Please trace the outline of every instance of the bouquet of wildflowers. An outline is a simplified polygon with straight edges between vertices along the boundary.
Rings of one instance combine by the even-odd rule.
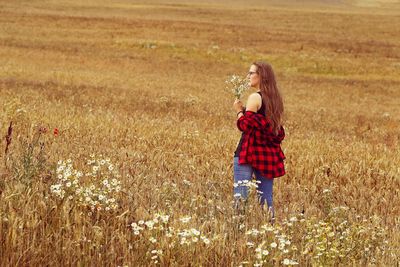
[[[227,88],[230,92],[232,92],[237,99],[240,99],[242,95],[249,87],[249,83],[248,79],[244,78],[239,77],[241,76],[235,75],[233,75],[226,80]]]

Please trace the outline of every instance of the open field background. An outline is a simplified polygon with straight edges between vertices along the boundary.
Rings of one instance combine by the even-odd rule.
[[[263,240],[274,241],[274,237],[254,237],[252,248],[247,230],[259,227],[268,221],[253,200],[245,217],[236,216],[232,210],[232,156],[241,135],[235,125],[235,114],[232,110],[233,98],[224,91],[226,77],[233,74],[245,74],[252,61],[263,58],[274,66],[285,103],[285,126],[287,134],[283,146],[287,159],[287,175],[275,180],[274,196],[278,227],[298,248],[285,253],[271,249],[265,265],[281,265],[285,258],[295,259],[302,265],[360,265],[396,266],[400,260],[400,149],[400,9],[397,1],[310,1],[304,6],[296,2],[234,1],[211,2],[165,1],[140,2],[136,1],[0,1],[0,129],[1,133],[0,230],[0,266],[75,265],[146,266],[154,263],[169,266],[237,266],[245,260],[252,265],[258,262],[255,249]],[[91,154],[103,155],[115,163],[120,174],[122,192],[115,194],[118,210],[91,212],[70,200],[61,201],[51,193],[50,186],[57,183],[55,171],[58,159],[71,159],[78,168],[83,168]],[[306,218],[328,222],[329,207],[348,206],[347,219],[353,227],[371,233],[380,227],[385,230],[386,249],[383,254],[364,245],[374,243],[363,235],[363,231],[355,233],[343,257],[320,255],[315,247],[306,251],[308,241],[301,234],[306,227],[292,233],[285,220],[304,212]],[[159,228],[157,233],[147,227],[140,235],[135,235],[130,226],[133,222],[152,219],[156,213],[169,214],[169,225],[176,230],[171,240]],[[210,244],[193,241],[191,245],[181,245],[176,231],[194,227],[210,239]],[[40,126],[48,129],[32,153],[24,142],[32,143]],[[5,136],[11,120],[15,124],[7,156]],[[186,216],[192,217],[188,224],[179,219]],[[328,244],[328,234],[319,241]],[[53,128],[60,130],[54,137]]]

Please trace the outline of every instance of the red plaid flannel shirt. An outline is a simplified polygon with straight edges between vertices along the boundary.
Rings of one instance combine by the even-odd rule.
[[[258,170],[267,178],[273,178],[282,176],[285,174],[284,163],[285,156],[280,145],[285,136],[284,128],[282,126],[279,131],[278,135],[274,135],[268,121],[265,116],[247,110],[244,115],[237,120],[237,128],[244,133],[242,147],[239,156],[239,164],[250,164],[254,169]]]

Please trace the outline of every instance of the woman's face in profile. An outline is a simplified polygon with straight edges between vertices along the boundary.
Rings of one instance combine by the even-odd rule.
[[[250,86],[255,88],[259,88],[259,84],[260,80],[259,75],[257,72],[257,66],[253,65],[251,65],[247,76],[249,80],[249,84]]]

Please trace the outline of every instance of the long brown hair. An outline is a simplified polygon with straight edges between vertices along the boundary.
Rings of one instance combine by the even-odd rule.
[[[260,78],[260,90],[265,107],[265,113],[267,118],[270,121],[273,132],[277,135],[282,125],[283,113],[284,112],[282,96],[276,83],[275,75],[271,65],[268,63],[260,61],[253,62],[253,65],[257,66],[257,72]]]

